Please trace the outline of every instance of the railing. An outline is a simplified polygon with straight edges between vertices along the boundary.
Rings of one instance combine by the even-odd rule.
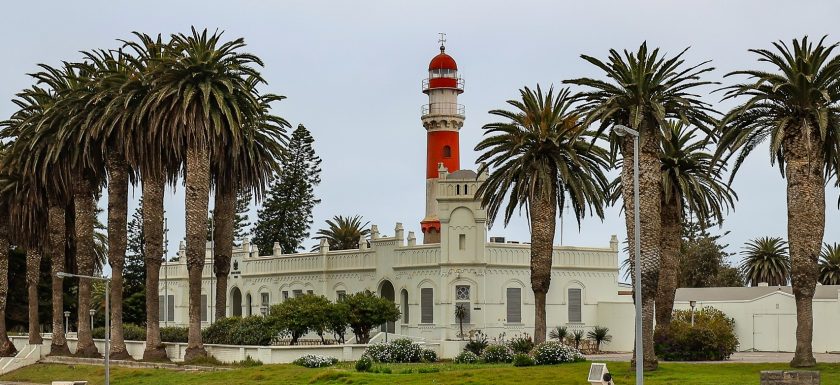
[[[422,91],[424,92],[428,91],[431,87],[430,86],[430,80],[445,79],[450,79],[455,81],[455,86],[453,87],[437,86],[433,88],[453,88],[463,92],[464,90],[464,78],[458,78],[436,77],[438,78],[424,79],[422,81]]]
[[[452,115],[463,116],[465,112],[465,108],[463,104],[449,103],[434,103],[423,105],[421,109],[421,115],[426,116],[434,114],[435,115]]]

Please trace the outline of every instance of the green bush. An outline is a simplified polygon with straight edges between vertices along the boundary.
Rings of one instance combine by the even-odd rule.
[[[479,356],[470,351],[466,350],[459,354],[454,358],[454,362],[458,364],[471,364],[479,362]]]
[[[505,345],[499,344],[493,344],[486,347],[483,351],[481,356],[482,360],[486,363],[508,363],[512,361],[513,357],[513,353],[509,347]]]
[[[144,327],[133,324],[127,323],[123,323],[123,336],[124,340],[129,341],[145,341],[146,337],[146,331]],[[100,339],[105,339],[105,327],[97,327],[92,330],[93,338]]]
[[[534,345],[533,341],[530,335],[523,333],[525,334],[515,336],[510,340],[508,341],[508,345],[514,354],[527,354],[533,349]]]
[[[371,330],[387,322],[393,322],[398,321],[401,313],[394,303],[371,292],[366,290],[366,291],[349,295],[341,302],[347,305],[349,312],[347,316],[348,323],[356,338],[356,343],[367,343],[370,339],[370,334]]]
[[[181,327],[169,326],[160,328],[161,339],[163,342],[184,343],[188,342],[188,327]],[[144,333],[144,339],[145,337],[145,331]]]
[[[484,349],[488,346],[488,342],[487,337],[481,330],[476,330],[474,331],[470,331],[469,342],[465,345],[465,350],[472,352],[475,356],[480,356]]]
[[[533,366],[534,365],[534,361],[532,357],[530,355],[526,354],[515,354],[513,357],[513,365],[517,367]]]
[[[671,324],[666,328],[657,328],[655,335],[655,347],[657,356],[666,361],[713,361],[726,360],[737,350],[738,340],[735,334],[735,326],[734,319],[727,317],[722,311],[709,307],[695,312],[695,322],[692,328],[691,323],[691,310],[678,310],[674,311]]]
[[[361,372],[366,372],[371,370],[373,363],[372,359],[369,357],[365,355],[363,355],[357,362],[356,360],[355,367],[356,371]]]
[[[252,316],[244,318],[234,317],[225,318],[217,321],[202,331],[202,338],[204,343],[212,344],[269,346],[274,338],[279,335],[282,330],[272,317]]]
[[[434,350],[427,348],[421,350],[421,355],[423,363],[424,362],[433,363],[438,361],[438,357],[436,352]]]

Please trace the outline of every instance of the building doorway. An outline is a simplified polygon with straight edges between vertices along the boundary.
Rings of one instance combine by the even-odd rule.
[[[242,298],[241,291],[235,286],[231,291],[231,296],[230,294],[231,302],[231,316],[236,317],[242,317]]]
[[[393,286],[391,282],[385,279],[380,286],[379,292],[381,297],[386,299],[395,304],[395,291]],[[395,333],[395,322],[389,321],[382,325],[381,326],[381,331],[389,333]]]

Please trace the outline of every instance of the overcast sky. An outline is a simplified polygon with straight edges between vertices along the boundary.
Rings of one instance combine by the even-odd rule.
[[[33,81],[25,74],[36,70],[36,63],[58,64],[63,60],[79,60],[78,50],[115,47],[134,30],[150,34],[188,32],[191,25],[224,30],[226,38],[245,37],[249,51],[264,59],[269,91],[289,97],[274,109],[294,125],[305,124],[314,135],[316,152],[323,158],[322,182],[315,192],[323,202],[315,208],[312,234],[332,215],[362,215],[390,236],[397,221],[419,234],[419,222],[424,213],[425,133],[420,121],[420,106],[428,101],[420,89],[430,59],[438,53],[437,32],[447,32],[447,52],[456,59],[467,88],[458,101],[466,106],[466,122],[461,131],[461,166],[473,169],[477,154],[472,150],[482,136],[482,126],[493,120],[486,111],[501,107],[524,86],[560,86],[561,80],[583,76],[603,77],[601,72],[578,57],[582,53],[605,59],[609,49],[637,49],[642,41],[673,54],[691,45],[686,57],[688,64],[708,60],[717,68],[706,79],[731,85],[733,78],[722,79],[728,71],[757,67],[756,56],[747,52],[749,48],[770,48],[773,41],[809,35],[815,38],[828,34],[830,42],[840,41],[840,3],[833,1],[792,2],[788,1],[577,1],[330,1],[78,1],[58,2],[8,2],[3,5],[0,26],[4,53],[0,65],[0,117],[5,118],[14,110],[10,98]],[[740,198],[724,224],[731,252],[739,251],[745,241],[758,236],[786,234],[786,186],[777,169],[770,167],[767,148],[757,149],[738,174],[734,187]],[[624,220],[617,207],[609,209],[604,220],[586,218],[579,229],[573,221],[566,220],[564,238],[567,245],[607,247],[611,233],[625,239]],[[171,256],[185,233],[183,190],[180,186],[166,200]],[[827,190],[826,241],[840,243],[840,212],[837,207],[838,188]],[[524,241],[530,239],[527,223],[520,217],[506,227],[496,222],[489,235]],[[721,110],[731,107],[709,88],[702,91],[706,100]],[[129,207],[133,211],[141,193],[136,187]],[[256,221],[256,206],[252,207],[251,221]]]

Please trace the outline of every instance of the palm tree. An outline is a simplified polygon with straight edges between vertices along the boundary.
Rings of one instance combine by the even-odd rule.
[[[562,89],[556,95],[552,87],[546,94],[538,85],[536,92],[527,87],[520,90],[521,100],[508,100],[508,104],[514,107],[514,111],[492,110],[488,113],[508,120],[484,125],[485,137],[474,149],[482,152],[477,161],[486,163],[480,167],[479,173],[493,170],[476,193],[487,210],[489,223],[493,223],[503,203],[507,201],[504,213],[504,225],[507,225],[517,207],[526,206],[531,228],[531,284],[535,299],[535,343],[544,342],[546,337],[546,297],[551,279],[553,244],[558,210],[570,205],[579,224],[588,209],[602,219],[608,183],[603,170],[608,166],[607,151],[586,141],[597,139],[585,131],[578,116],[572,110],[569,89]]]
[[[725,213],[732,207],[737,196],[724,179],[725,166],[713,164],[713,154],[706,152],[707,140],[695,140],[697,130],[688,128],[680,121],[671,121],[663,134],[661,162],[662,179],[661,210],[661,262],[656,301],[656,325],[666,327],[670,322],[679,275],[679,256],[683,230],[683,220],[689,214],[693,214],[704,224],[709,222],[722,223]]]
[[[820,256],[820,269],[819,282],[823,285],[840,285],[840,244],[836,243],[832,244],[825,243],[823,250]]]
[[[6,308],[9,285],[9,250],[10,246],[9,241],[9,223],[10,219],[8,199],[9,194],[5,193],[6,189],[6,185],[5,180],[0,180],[0,212],[0,357],[5,357],[14,356],[16,349],[8,336],[6,325]]]
[[[169,43],[163,41],[160,35],[154,37],[134,31],[135,41],[125,41],[123,49],[129,52],[123,56],[127,64],[125,77],[121,82],[120,88],[123,99],[122,108],[114,109],[114,113],[123,116],[113,116],[108,120],[121,122],[129,126],[129,131],[142,132],[146,140],[137,141],[128,146],[126,158],[139,171],[142,181],[142,217],[143,221],[146,276],[146,342],[143,357],[144,361],[160,361],[168,359],[160,335],[159,303],[158,288],[163,255],[164,209],[163,203],[167,180],[172,181],[176,179],[180,161],[167,140],[172,140],[155,120],[158,110],[148,108],[154,88],[155,74],[165,71],[170,52],[167,48]]]
[[[838,44],[824,45],[824,37],[815,45],[805,37],[800,41],[794,38],[792,49],[782,41],[774,43],[775,50],[757,49],[749,50],[759,56],[758,61],[771,64],[772,71],[756,70],[734,71],[726,76],[741,75],[748,77],[747,82],[726,87],[725,99],[746,98],[744,102],[727,113],[720,124],[721,137],[717,155],[727,153],[726,160],[738,151],[732,178],[751,151],[766,139],[770,141],[771,164],[776,163],[787,181],[788,225],[788,239],[790,243],[792,283],[797,309],[797,345],[791,365],[795,367],[815,366],[816,362],[812,352],[813,324],[812,301],[818,276],[818,259],[825,229],[825,196],[826,178],[840,166],[840,74],[840,56],[831,56]]]
[[[589,88],[576,96],[584,103],[580,106],[581,113],[586,115],[586,125],[598,122],[597,133],[601,134],[611,127],[622,125],[632,127],[640,133],[639,180],[641,194],[639,203],[642,271],[644,365],[647,370],[654,370],[658,365],[654,350],[653,335],[654,304],[658,288],[661,252],[661,184],[660,161],[662,133],[668,119],[676,119],[706,132],[715,124],[712,107],[691,93],[697,88],[712,83],[700,80],[702,74],[712,70],[705,62],[692,66],[684,65],[683,51],[671,58],[660,56],[659,49],[649,50],[644,42],[636,53],[624,51],[623,55],[612,49],[606,62],[587,55],[581,55],[583,59],[604,71],[609,80],[582,78],[563,81]],[[621,183],[627,234],[634,234],[633,183]],[[633,140],[610,133],[611,151],[614,157],[619,150],[623,159],[633,159]],[[628,161],[622,163],[621,180],[631,181],[633,177],[633,163]],[[635,248],[633,237],[629,237],[631,249]]]
[[[326,220],[327,228],[318,230],[314,239],[327,241],[330,250],[346,250],[359,248],[359,243],[361,238],[366,237],[370,234],[370,229],[367,228],[369,222],[362,223],[362,217],[358,215],[351,217],[338,215]],[[317,251],[320,245],[314,245],[311,251]]]
[[[167,48],[166,62],[153,70],[154,90],[146,105],[153,113],[152,126],[161,128],[163,134],[170,142],[163,150],[172,152],[185,160],[186,253],[189,282],[189,337],[185,357],[187,361],[207,355],[201,340],[200,303],[202,272],[204,266],[211,163],[215,150],[226,144],[234,149],[242,149],[243,128],[261,119],[262,106],[253,91],[249,78],[256,78],[258,83],[264,82],[254,66],[262,66],[262,62],[256,56],[239,52],[246,45],[242,38],[222,43],[220,33],[208,34],[207,30],[200,32],[193,28],[191,35],[175,34]]]
[[[263,117],[251,125],[242,127],[245,139],[241,148],[235,149],[228,145],[216,150],[216,155],[211,161],[212,180],[215,185],[213,220],[214,273],[216,277],[215,320],[226,317],[228,281],[230,270],[230,262],[233,251],[237,193],[244,189],[251,190],[259,201],[272,175],[279,171],[279,159],[283,153],[286,141],[285,128],[290,127],[286,119],[270,114],[270,103],[282,100],[286,97],[272,94],[258,95],[262,110]],[[256,79],[250,79],[256,93]]]
[[[740,269],[748,284],[752,286],[757,286],[761,283],[766,283],[772,286],[782,286],[787,285],[791,271],[791,263],[788,253],[788,248],[787,243],[781,237],[762,237],[748,241],[741,253],[744,257],[740,265]]]
[[[551,330],[549,334],[549,338],[556,340],[557,340],[562,343],[564,343],[566,338],[569,335],[567,327],[563,326],[558,326]]]
[[[609,328],[600,326],[596,326],[587,333],[587,338],[596,343],[596,352],[600,352],[600,348],[602,343],[608,343],[612,341],[612,337],[609,333]]]

